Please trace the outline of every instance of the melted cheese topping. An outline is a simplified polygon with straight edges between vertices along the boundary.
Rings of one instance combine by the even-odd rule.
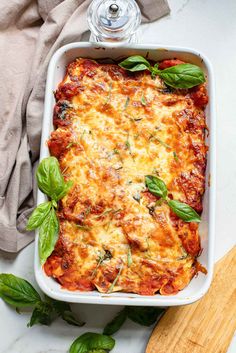
[[[46,274],[54,277],[68,290],[91,290],[95,288],[104,293],[119,291],[131,292],[146,295],[152,295],[159,291],[162,294],[174,294],[185,287],[196,272],[196,258],[200,250],[200,243],[197,224],[184,222],[174,215],[165,202],[158,202],[158,198],[150,194],[145,185],[145,175],[156,175],[166,183],[169,197],[189,204],[198,212],[202,212],[202,196],[204,192],[206,153],[204,139],[205,119],[203,109],[196,106],[189,90],[169,90],[158,76],[153,80],[148,72],[129,73],[115,64],[100,64],[88,59],[78,59],[69,65],[65,78],[56,91],[57,102],[54,112],[54,123],[57,128],[52,134],[49,143],[50,152],[59,159],[61,169],[65,179],[73,181],[73,186],[69,193],[60,201],[58,215],[60,222],[60,237],[54,251],[47,261],[45,267]]]

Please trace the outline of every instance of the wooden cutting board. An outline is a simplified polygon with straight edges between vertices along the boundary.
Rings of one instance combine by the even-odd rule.
[[[236,328],[236,246],[216,264],[213,281],[207,294],[199,301],[190,305],[170,308],[161,319],[155,328],[152,334],[146,349],[146,353],[226,353]]]

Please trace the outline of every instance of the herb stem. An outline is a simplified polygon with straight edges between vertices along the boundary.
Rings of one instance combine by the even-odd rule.
[[[171,149],[171,146],[169,145],[159,138],[155,136],[151,135],[149,139],[150,141],[152,139],[158,141],[160,144],[169,149]]]
[[[125,111],[128,106],[130,101],[129,95],[126,99],[125,106],[124,104],[124,109]]]
[[[113,291],[114,287],[116,284],[121,273],[123,269],[123,263],[122,263],[119,269],[119,271],[116,277],[113,282],[109,288],[107,293],[111,293]]]

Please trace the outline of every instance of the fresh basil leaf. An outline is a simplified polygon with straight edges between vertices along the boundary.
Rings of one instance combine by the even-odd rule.
[[[33,230],[39,227],[43,222],[45,218],[48,214],[50,210],[52,205],[51,202],[46,202],[37,206],[31,215],[28,221],[26,229],[29,230]]]
[[[38,303],[31,316],[30,321],[27,325],[29,327],[31,327],[36,324],[49,325],[50,325],[53,320],[52,315],[52,308],[48,303],[42,302],[40,303]]]
[[[112,335],[118,331],[124,323],[127,317],[126,311],[127,310],[123,309],[115,316],[113,320],[106,325],[104,329],[103,334],[108,335]]]
[[[91,350],[87,353],[106,353],[108,352],[102,349],[94,349],[96,350]]]
[[[174,66],[161,70],[158,71],[158,75],[162,78],[167,85],[176,88],[181,88],[185,89],[193,87],[202,83],[205,82],[205,79],[203,71],[198,66],[190,64],[180,64],[175,66]]]
[[[119,66],[125,69],[133,72],[136,71],[150,70],[151,69],[151,65],[150,64],[146,59],[141,56],[137,55],[133,56],[131,56],[126,59],[120,63],[119,62]]]
[[[159,178],[155,176],[150,175],[146,175],[148,176],[145,176],[145,183],[149,191],[154,195],[162,198],[165,199],[167,195],[167,188],[164,182]]]
[[[201,222],[201,219],[198,213],[192,208],[187,204],[179,201],[173,200],[169,200],[168,203],[169,206],[174,213],[180,218],[186,222],[197,222],[197,223]]]
[[[112,337],[105,335],[89,332],[84,334],[83,334],[76,339],[72,344],[70,348],[69,353],[87,353],[90,351],[102,349],[103,350],[112,350],[115,344],[115,340]]]
[[[157,62],[151,69],[151,75],[152,79],[153,79],[158,75],[160,70],[158,68],[159,64]]]
[[[133,307],[129,306],[127,308],[126,306],[126,311],[128,318],[137,323],[144,326],[149,326],[153,324],[158,320],[159,320],[165,311],[166,310],[162,308],[146,307],[141,307],[137,306]]]
[[[64,302],[51,299],[51,303],[54,309],[59,316],[70,325],[78,326],[80,327],[86,324],[77,318],[75,316],[72,312],[69,303]]]
[[[64,311],[61,316],[62,319],[69,324],[72,325],[80,327],[84,325],[86,323],[82,321],[75,317],[75,315],[70,311],[72,310],[67,310],[69,311]]]
[[[134,66],[133,67],[128,69],[127,67],[126,70],[133,72],[148,70],[149,70],[149,66],[148,68],[145,64],[138,64]]]
[[[73,184],[73,181],[69,180],[71,181],[65,182],[64,183],[64,187],[62,191],[57,195],[57,199],[56,199],[57,201],[64,197],[69,191],[71,188]]]
[[[43,159],[39,165],[37,170],[36,175],[38,186],[40,190],[52,199],[57,201],[66,194],[71,186],[71,182],[65,183],[64,179],[61,172],[58,160],[54,157],[49,157],[44,159]]]
[[[45,219],[40,227],[39,232],[39,255],[41,264],[43,264],[46,260],[51,254],[54,249],[56,242],[58,238],[59,227],[59,223],[54,209],[51,209],[49,213]]]
[[[15,276],[11,274],[2,273],[0,276],[0,297],[7,303],[17,308],[34,306],[42,300],[37,292],[29,282],[21,278]]]
[[[56,201],[54,200],[51,201],[51,202],[53,206],[53,207],[57,209],[58,206]]]

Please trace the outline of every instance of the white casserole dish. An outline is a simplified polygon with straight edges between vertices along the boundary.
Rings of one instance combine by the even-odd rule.
[[[158,294],[154,296],[141,296],[136,294],[122,293],[103,294],[96,291],[90,292],[69,291],[61,288],[60,284],[46,275],[40,265],[38,254],[38,234],[36,234],[35,249],[35,275],[39,286],[47,295],[55,299],[64,301],[80,303],[124,305],[161,306],[172,306],[189,304],[201,298],[207,291],[210,285],[213,273],[214,257],[215,193],[215,105],[214,80],[211,65],[206,57],[192,49],[172,47],[161,47],[157,45],[144,45],[130,44],[121,47],[117,45],[101,43],[72,43],[62,47],[54,54],[49,64],[45,96],[45,103],[43,125],[42,129],[41,150],[40,160],[50,155],[46,142],[54,128],[52,123],[53,109],[55,102],[53,92],[65,74],[66,66],[77,57],[102,58],[111,58],[115,59],[137,54],[145,56],[148,52],[148,58],[156,61],[164,59],[177,58],[200,66],[206,74],[208,83],[209,103],[206,109],[207,124],[210,131],[209,137],[206,137],[209,148],[206,175],[206,191],[204,196],[202,220],[200,226],[201,242],[203,250],[199,260],[201,264],[207,268],[207,275],[200,273],[190,283],[187,287],[176,295],[162,296]],[[45,196],[38,190],[37,201],[37,205],[45,201]]]

